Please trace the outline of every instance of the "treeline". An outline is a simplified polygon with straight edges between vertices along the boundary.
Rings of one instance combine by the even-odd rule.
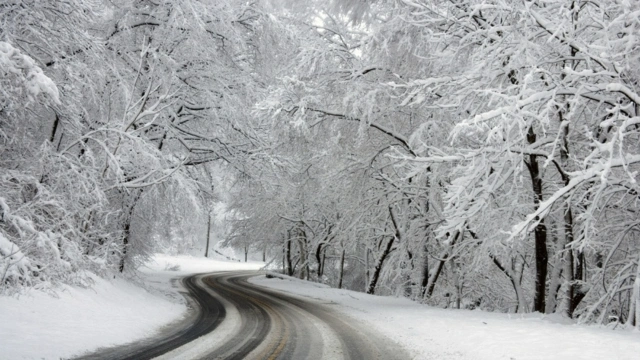
[[[3,1],[0,5],[0,186],[0,293],[12,293],[27,285],[43,289],[60,282],[87,284],[86,270],[103,275],[135,268],[158,249],[183,251],[204,238],[207,217],[218,194],[212,185],[223,162],[238,164],[241,152],[249,150],[251,134],[245,130],[245,119],[261,85],[254,69],[260,60],[256,34],[265,18],[259,7],[239,1]]]
[[[583,321],[640,326],[640,176],[640,3],[625,1],[495,1],[383,0],[370,2],[340,1],[331,6],[314,2],[289,6],[280,17],[290,30],[275,43],[271,72],[276,75],[265,97],[255,105],[253,115],[265,130],[262,147],[247,160],[254,165],[239,178],[233,197],[233,230],[227,242],[265,252],[288,274],[370,293],[402,295],[437,306],[486,309],[491,311],[560,313]]]

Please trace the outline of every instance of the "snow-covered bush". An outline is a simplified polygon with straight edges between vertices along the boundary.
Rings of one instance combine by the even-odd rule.
[[[28,131],[39,127],[43,117],[33,115],[42,113],[44,107],[60,105],[59,92],[54,83],[31,58],[6,42],[0,42],[0,71],[3,75],[0,79],[1,86],[0,133],[4,135],[0,140],[0,191],[0,293],[24,286],[35,286],[51,284],[60,281],[82,283],[86,281],[81,270],[90,269],[97,272],[102,271],[108,254],[93,254],[92,244],[101,241],[101,224],[90,222],[104,217],[103,210],[106,199],[94,175],[78,160],[58,154],[53,150],[48,142],[38,142],[38,134]]]

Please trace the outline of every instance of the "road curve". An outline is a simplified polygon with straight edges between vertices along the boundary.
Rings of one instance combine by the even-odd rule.
[[[294,359],[390,359],[410,359],[409,355],[395,343],[373,332],[358,322],[334,311],[330,304],[315,300],[297,297],[248,283],[247,279],[258,274],[250,271],[239,272],[235,271],[190,276],[182,280],[193,302],[193,307],[198,310],[189,318],[166,329],[160,337],[114,349],[105,349],[79,359],[105,360],[128,359]]]

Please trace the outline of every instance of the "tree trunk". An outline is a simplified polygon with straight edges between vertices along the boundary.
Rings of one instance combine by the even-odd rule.
[[[405,265],[405,269],[402,269],[405,271],[404,280],[404,296],[408,298],[412,298],[415,283],[412,282],[412,276],[414,269],[413,254],[409,251],[407,251],[407,256],[408,260]]]
[[[586,276],[585,274],[586,270],[586,264],[584,254],[582,251],[577,251],[577,256],[574,256],[575,260],[575,267],[574,286],[575,288],[572,300],[572,306],[574,313],[580,303],[584,298],[586,296],[586,292],[580,282],[584,281]]]
[[[286,248],[283,243],[282,256],[282,266],[283,266],[282,270],[282,274],[285,275],[286,273]]]
[[[429,255],[428,252],[427,243],[425,242],[423,246],[423,262],[421,271],[420,296],[422,298],[424,298],[428,283],[429,279],[429,263],[428,259]]]
[[[289,276],[293,276],[292,262],[291,257],[291,240],[289,237],[286,241],[285,246],[285,260],[286,260],[285,264],[286,274]]]
[[[544,313],[545,309],[546,284],[548,265],[547,233],[544,219],[537,219],[539,222],[534,231],[535,245],[535,255],[536,271],[535,282],[534,305],[534,311]],[[543,193],[542,180],[536,155],[530,154],[529,159],[528,168],[532,182],[532,186],[534,195],[534,209],[537,210],[543,199]],[[536,142],[536,136],[531,126],[528,131],[527,138],[530,145]]]
[[[411,273],[413,269],[413,255],[407,248],[407,261],[403,261],[401,265],[401,269],[404,273],[403,279],[404,285],[403,293],[405,297],[411,297],[412,290],[411,277]],[[395,232],[395,238],[398,243],[403,244],[403,237],[397,217],[395,212],[392,206],[389,206],[389,212],[392,224],[394,228]]]
[[[451,264],[451,271],[453,279],[456,296],[454,307],[456,309],[461,309],[461,304],[463,281],[460,271],[456,263],[452,261]]]
[[[629,302],[629,315],[627,323],[636,328],[640,331],[640,254],[638,257],[635,278],[632,288],[631,298]]]
[[[323,240],[318,243],[315,253],[315,257],[318,264],[317,273],[318,280],[323,276],[324,272],[325,261],[326,253],[326,249],[335,237],[331,235],[334,225],[328,225],[326,230],[327,234]]]
[[[122,244],[123,244],[121,256],[118,269],[120,273],[124,272],[126,260],[128,254],[128,250],[130,241],[130,231],[131,223],[133,216],[134,209],[144,190],[145,189],[140,189],[133,197],[133,199],[128,209],[124,214],[123,235],[123,239]]]
[[[306,248],[307,243],[306,234],[303,230],[298,231],[299,236],[298,239],[298,244],[300,255],[300,265],[301,263],[300,272],[300,279],[304,279],[309,280],[309,264],[307,250],[307,246]]]
[[[211,218],[211,214],[210,212],[208,218],[207,233],[206,242],[205,257],[208,257],[210,242],[210,234]]]
[[[370,250],[366,245],[365,248],[365,253],[364,257],[365,263],[365,278],[366,280],[365,287],[364,291],[366,291],[370,280],[370,266],[369,268],[370,263],[369,259],[370,255]]]
[[[388,242],[386,246],[377,261],[372,274],[371,278],[367,287],[366,294],[374,294],[375,290],[383,264],[389,254],[390,254],[392,246],[395,240],[395,237],[391,237]]]
[[[342,288],[343,280],[344,267],[345,253],[345,249],[343,248],[341,253],[339,271],[339,275],[338,288],[340,289]]]
[[[568,274],[570,283],[568,287],[568,301],[567,314],[571,319],[577,307],[586,294],[582,289],[581,281],[583,276],[584,258],[582,251],[577,250],[577,256],[575,256],[572,244],[574,240],[572,207],[569,202],[569,197],[565,197],[564,214],[563,218],[564,222],[564,232],[568,255]],[[560,151],[562,167],[566,167],[568,161],[569,145],[568,140],[569,124],[563,127],[562,145]],[[560,172],[565,186],[569,186],[570,178],[565,174],[564,169]],[[563,121],[563,115],[560,111],[560,116],[561,124]]]
[[[503,274],[505,274],[510,281],[515,292],[516,298],[518,304],[516,308],[516,313],[523,313],[527,311],[526,301],[524,297],[524,293],[521,287],[520,283],[513,272],[513,269],[510,269],[503,266],[498,259],[491,255],[490,256],[493,262]]]
[[[130,222],[129,220],[124,226],[124,231],[123,229],[124,234],[123,239],[123,246],[121,255],[118,269],[120,273],[123,273],[125,268],[125,262],[127,254],[129,244]]]
[[[564,258],[565,253],[561,252],[564,247],[564,244],[558,244],[558,250],[555,251],[555,256],[553,257],[554,263],[553,269],[549,277],[549,288],[547,296],[546,307],[545,312],[548,314],[562,311],[558,306],[564,303],[559,300],[563,274],[566,272],[565,266],[566,260]]]
[[[462,232],[458,231],[457,232],[448,248],[443,251],[440,257],[441,260],[438,261],[436,266],[432,273],[429,277],[426,288],[425,297],[429,299],[432,295],[435,288],[435,285],[441,273],[445,263],[448,259],[449,253],[453,248],[460,237],[461,233]]]
[[[323,270],[322,253],[323,243],[319,243],[317,247],[316,246],[315,257],[318,265],[317,270],[317,276],[319,280],[322,276],[323,274]]]
[[[581,251],[577,251],[577,257],[574,253],[574,250],[569,247],[566,249],[568,257],[567,261],[568,269],[568,276],[570,276],[568,289],[568,299],[567,315],[572,319],[576,309],[586,294],[582,289],[582,284],[584,261],[584,255]],[[574,240],[573,229],[572,231],[573,221],[570,206],[566,205],[564,220],[565,218],[565,231],[569,233],[565,233],[566,239],[569,245]]]

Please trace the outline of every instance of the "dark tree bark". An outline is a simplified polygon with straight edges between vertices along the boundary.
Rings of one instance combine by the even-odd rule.
[[[420,287],[421,285],[420,297],[424,297],[425,295],[429,279],[429,265],[428,256],[429,258],[428,250],[426,242],[425,243],[423,247],[423,262],[421,272],[421,282]]]
[[[544,313],[545,309],[546,283],[548,267],[547,230],[543,219],[537,219],[539,222],[534,231],[535,245],[534,244],[535,252],[536,274],[535,278],[534,311]],[[534,204],[536,210],[538,208],[543,199],[541,174],[539,169],[539,165],[537,159],[537,155],[529,155],[529,162],[526,163],[531,177],[534,197]],[[531,126],[528,131],[527,138],[529,144],[535,143],[536,139],[536,134]]]
[[[286,275],[287,268],[286,263],[286,254],[285,256],[286,250],[284,245],[283,243],[282,256],[282,274],[285,275]]]
[[[307,251],[307,235],[305,231],[301,228],[296,231],[297,237],[297,241],[299,249],[300,261],[301,265],[300,270],[300,279],[304,279],[309,280],[309,272],[310,272],[308,256]],[[305,226],[302,223],[301,226]]]
[[[315,255],[316,260],[318,264],[317,274],[319,280],[324,274],[326,251],[327,248],[331,242],[335,237],[330,234],[333,228],[333,225],[329,225],[327,228],[327,234],[323,241],[319,242],[316,248]]]
[[[132,201],[128,207],[124,214],[122,249],[122,251],[118,268],[120,273],[124,272],[126,260],[128,253],[130,241],[130,233],[131,223],[133,216],[134,209],[137,203],[144,191],[144,188],[139,190],[135,191],[136,193],[133,197]]]
[[[315,257],[318,265],[317,272],[317,276],[319,280],[322,277],[323,273],[323,264],[324,266],[322,259],[323,247],[323,243],[319,243],[317,247],[316,246]]]
[[[340,262],[339,273],[339,277],[338,288],[340,289],[342,288],[344,271],[344,270],[345,250],[343,249],[341,253]]]
[[[120,273],[124,272],[125,266],[125,262],[127,254],[129,243],[130,224],[131,223],[127,222],[124,227],[124,231],[123,244],[120,261],[119,266],[118,268]]]
[[[56,135],[60,120],[58,113],[54,111],[55,113],[55,118],[53,123],[52,130],[50,136],[49,142],[52,144],[53,144]]]
[[[375,290],[383,264],[386,259],[391,252],[392,247],[395,240],[395,237],[390,238],[385,247],[379,258],[378,258],[369,282],[366,293],[369,294],[374,294]]]
[[[395,215],[391,207],[389,207],[389,212],[391,220],[395,230],[395,234],[387,243],[383,251],[377,261],[367,288],[367,294],[374,294],[376,285],[377,285],[382,267],[384,262],[388,256],[391,252],[392,247],[396,239],[400,240],[399,239],[400,235],[396,220]]]
[[[457,231],[451,243],[448,248],[441,254],[440,259],[437,263],[435,268],[428,278],[428,285],[426,286],[425,297],[429,299],[432,295],[437,281],[442,272],[444,265],[448,259],[449,253],[461,236],[461,232]]]
[[[211,214],[209,214],[208,218],[207,233],[206,242],[205,257],[208,257],[210,242],[210,232],[211,218]]]
[[[293,272],[291,254],[291,244],[290,231],[288,231],[288,237],[285,241],[285,250],[284,248],[285,256],[285,270],[287,275],[289,276],[293,276]]]

